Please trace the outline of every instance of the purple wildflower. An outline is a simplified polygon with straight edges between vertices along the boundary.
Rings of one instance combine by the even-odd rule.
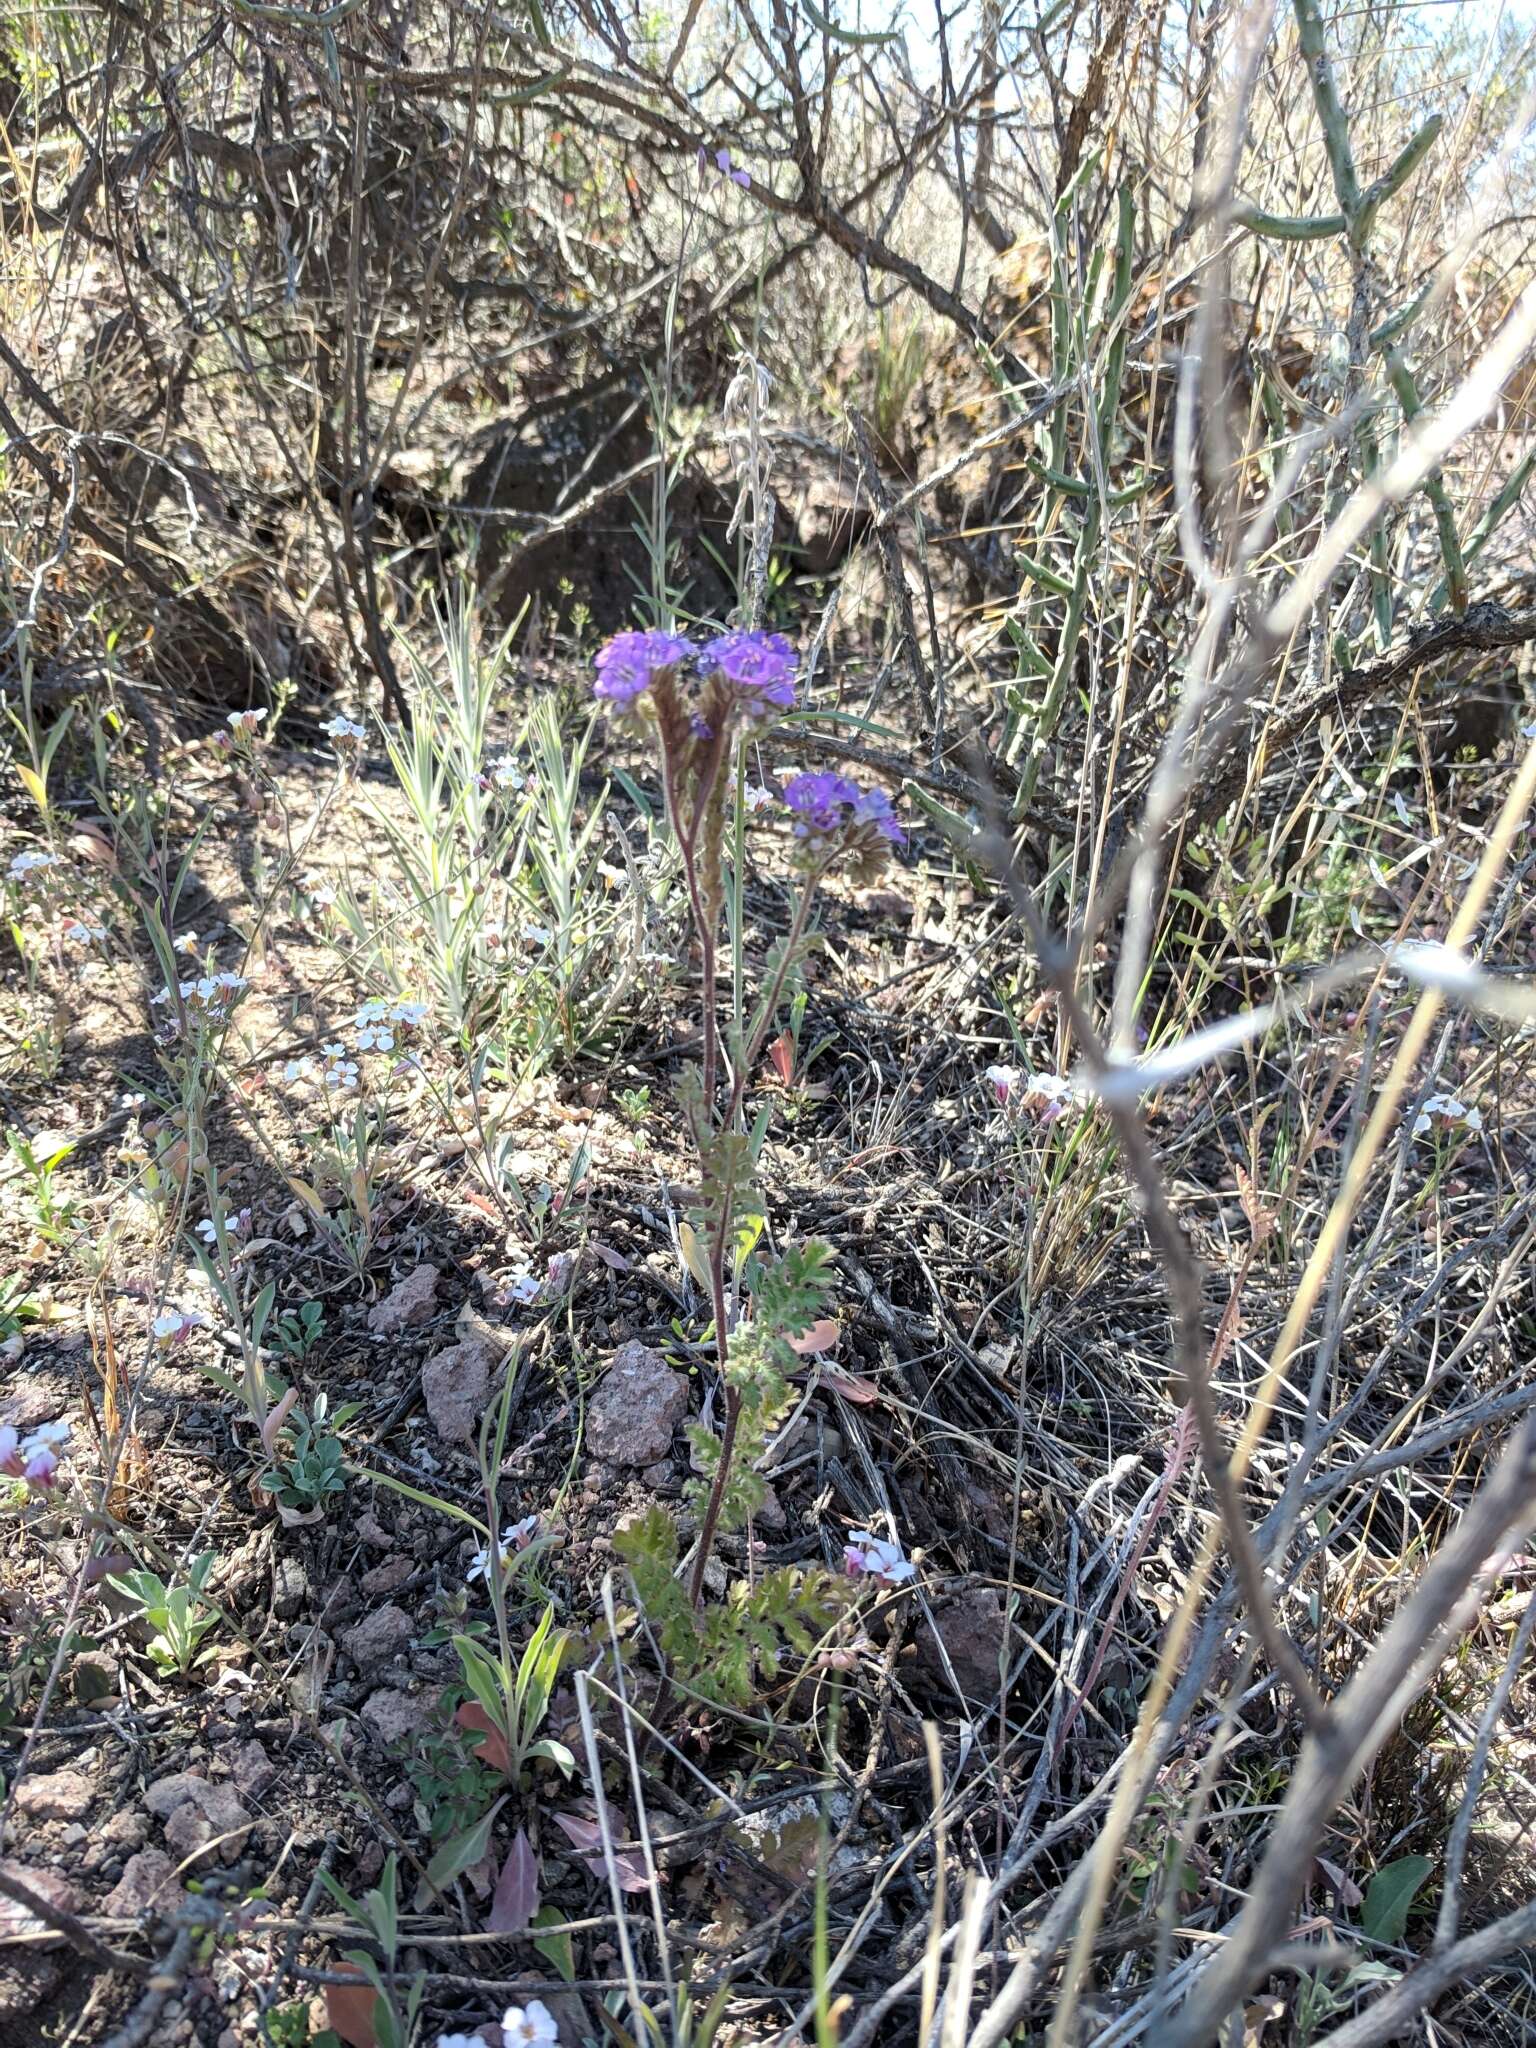
[[[895,815],[888,794],[880,789],[871,789],[860,793],[853,812],[854,823],[872,826],[892,844],[903,845],[907,836]]]
[[[893,812],[889,796],[880,789],[863,790],[848,778],[829,770],[795,776],[785,786],[783,794],[786,807],[795,815],[794,832],[797,838],[829,837],[846,830],[869,826],[894,845],[904,843],[905,835]]]
[[[732,630],[710,641],[701,652],[701,664],[706,672],[718,672],[735,688],[748,715],[767,716],[772,710],[793,708],[796,658],[792,645],[782,634]]]
[[[610,639],[598,652],[595,663],[598,675],[593,692],[600,698],[622,705],[631,705],[650,688],[657,672],[679,666],[693,652],[688,641],[680,636],[661,631],[626,631]]]
[[[720,149],[714,153],[713,162],[715,169],[724,177],[744,189],[750,189],[750,175],[745,171],[734,166],[728,149]],[[710,160],[707,150],[701,146],[699,153],[700,169],[708,168]]]
[[[846,777],[831,771],[798,774],[786,784],[783,793],[785,805],[795,816],[795,837],[829,835],[841,829],[861,795],[858,786]]]

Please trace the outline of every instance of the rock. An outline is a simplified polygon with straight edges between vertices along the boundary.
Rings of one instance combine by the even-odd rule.
[[[19,1435],[25,1435],[42,1424],[60,1418],[68,1405],[68,1395],[37,1383],[23,1385],[20,1391],[0,1402],[0,1425],[8,1424],[16,1429]]]
[[[296,1557],[286,1556],[275,1560],[272,1576],[272,1612],[278,1620],[290,1620],[299,1612],[308,1594],[308,1580],[303,1566]]]
[[[125,1807],[112,1814],[106,1822],[102,1832],[104,1842],[113,1847],[135,1849],[142,1847],[148,1836],[149,1824],[147,1816],[137,1808]]]
[[[241,1794],[250,1799],[260,1799],[277,1779],[278,1772],[260,1742],[250,1739],[238,1747],[229,1760],[231,1781]]]
[[[10,1859],[0,1862],[0,1871],[17,1883],[25,1886],[39,1898],[60,1911],[73,1913],[78,1911],[79,1903],[73,1888],[53,1871],[28,1867]],[[46,1924],[26,1907],[0,1897],[0,1939],[46,1931]]]
[[[962,1690],[974,1704],[993,1702],[1001,1686],[999,1659],[1005,1652],[1006,1620],[1002,1594],[992,1586],[974,1586],[960,1593],[936,1610],[934,1621],[938,1641],[932,1629],[925,1629],[920,1640],[919,1659],[930,1672],[941,1679],[946,1677],[940,1642]]]
[[[394,1661],[412,1638],[415,1628],[409,1616],[395,1604],[385,1604],[340,1637],[341,1646],[361,1671],[368,1673],[381,1669]]]
[[[147,1914],[170,1915],[184,1902],[185,1893],[175,1874],[175,1866],[170,1857],[160,1850],[145,1849],[130,1857],[117,1884],[102,1902],[100,1910],[107,1918],[136,1919]]]
[[[428,1415],[439,1437],[446,1443],[472,1443],[487,1403],[494,1356],[483,1341],[471,1337],[436,1354],[422,1370],[421,1381]]]
[[[190,1799],[169,1815],[164,1824],[165,1841],[180,1865],[195,1857],[213,1837],[215,1831],[211,1822]]]
[[[355,1534],[375,1548],[388,1549],[395,1539],[371,1512],[364,1512],[353,1525]]]
[[[152,1814],[163,1820],[196,1796],[196,1790],[207,1782],[197,1772],[181,1771],[159,1779],[148,1788],[144,1795],[144,1804]]]
[[[385,1687],[372,1693],[361,1708],[361,1718],[381,1744],[392,1745],[409,1741],[427,1725],[428,1711],[426,1703],[407,1694]]]
[[[414,1559],[397,1553],[363,1574],[360,1583],[362,1592],[368,1597],[377,1598],[396,1591],[411,1578],[415,1570]]]
[[[35,1819],[48,1820],[79,1820],[87,1812],[94,1798],[94,1790],[89,1779],[79,1770],[66,1769],[57,1772],[23,1777],[16,1787],[14,1796],[17,1809]]]
[[[768,1483],[762,1504],[755,1511],[755,1521],[758,1526],[771,1532],[781,1531],[786,1527],[787,1519],[785,1510],[774,1487]]]
[[[687,1410],[688,1380],[668,1367],[658,1353],[635,1340],[618,1350],[587,1411],[587,1445],[594,1456],[609,1463],[641,1467],[655,1463],[669,1452],[674,1427]]]
[[[676,1477],[671,1459],[667,1457],[659,1460],[644,1469],[640,1476],[644,1485],[653,1491],[674,1490]]]
[[[387,1297],[372,1309],[368,1318],[369,1329],[377,1335],[397,1335],[425,1324],[432,1315],[440,1272],[434,1265],[424,1264],[415,1269],[395,1286]]]

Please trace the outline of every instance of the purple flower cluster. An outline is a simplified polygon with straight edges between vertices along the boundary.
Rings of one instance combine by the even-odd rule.
[[[772,710],[793,708],[796,659],[791,643],[781,634],[733,630],[710,641],[702,650],[701,663],[706,672],[722,674],[756,715],[768,715]]]
[[[622,705],[630,705],[649,690],[656,672],[675,668],[688,659],[693,651],[689,642],[678,635],[655,630],[622,632],[607,642],[597,653],[595,664],[599,676],[593,690],[598,697]]]
[[[797,774],[784,786],[783,801],[794,817],[793,833],[800,839],[828,838],[860,827],[868,827],[893,844],[904,844],[905,832],[894,814],[889,796],[881,789],[864,790],[848,778],[830,771]]]
[[[791,644],[782,634],[734,630],[715,637],[698,650],[682,636],[660,630],[625,631],[607,642],[597,655],[595,695],[617,705],[630,708],[650,690],[657,675],[693,661],[705,678],[722,678],[730,688],[738,712],[750,719],[766,718],[795,705],[796,654]],[[707,729],[697,736],[709,737]]]

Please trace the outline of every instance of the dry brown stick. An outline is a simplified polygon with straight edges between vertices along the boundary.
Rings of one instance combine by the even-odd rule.
[[[1286,1680],[1315,1733],[1326,1730],[1328,1710],[1300,1656],[1276,1615],[1217,1415],[1209,1368],[1213,1353],[1205,1338],[1201,1271],[1170,1204],[1145,1126],[1133,1102],[1109,1097],[1103,1102],[1119,1140],[1126,1166],[1142,1200],[1144,1221],[1167,1280],[1174,1327],[1176,1363],[1194,1413],[1204,1462],[1248,1617],[1274,1669]],[[1109,1062],[1092,1021],[1078,994],[1071,952],[1051,942],[1018,866],[1011,839],[988,800],[994,815],[985,831],[975,836],[974,855],[1000,877],[1036,949],[1043,973],[1054,983],[1067,1022],[1091,1079],[1109,1072]]]
[[[98,1939],[76,1915],[56,1905],[16,1877],[14,1866],[0,1867],[0,1897],[23,1909],[70,1944],[80,1954],[102,1968],[147,1978],[154,1966],[150,1961],[112,1949]]]
[[[1485,1573],[1508,1543],[1521,1539],[1536,1516],[1536,1420],[1527,1418],[1490,1479],[1473,1498],[1453,1535],[1433,1557],[1375,1649],[1335,1702],[1327,1729],[1308,1737],[1247,1903],[1229,1928],[1184,2007],[1151,2037],[1153,2048],[1204,2048],[1263,1971],[1278,1930],[1285,1928],[1306,1880],[1324,1824],[1476,1613],[1483,1600]]]
[[[1318,2048],[1374,2048],[1408,2039],[1410,2023],[1443,1993],[1536,1942],[1536,1903],[1534,1899],[1471,1935],[1403,1977],[1354,2019],[1322,2038]]]

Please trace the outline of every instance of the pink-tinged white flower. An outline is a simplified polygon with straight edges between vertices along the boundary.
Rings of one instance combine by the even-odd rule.
[[[502,1530],[497,1545],[497,1561],[503,1572],[507,1569],[513,1553],[525,1550],[537,1532],[540,1518],[535,1514],[524,1518],[517,1523]],[[487,1545],[479,1548],[474,1554],[466,1571],[466,1582],[489,1578],[491,1559],[491,1548]]]
[[[371,1051],[387,1052],[393,1049],[395,1041],[393,1032],[386,1023],[365,1023],[356,1032],[355,1049],[360,1053]]]
[[[12,1478],[23,1478],[31,1485],[48,1491],[54,1485],[61,1455],[71,1435],[71,1425],[66,1419],[42,1424],[24,1439],[18,1440],[17,1430],[11,1425],[0,1426],[0,1472]]]
[[[743,791],[743,805],[748,813],[755,813],[773,805],[776,799],[772,791],[759,785],[746,784]]]
[[[168,1346],[185,1342],[193,1330],[206,1326],[207,1319],[201,1312],[176,1309],[169,1309],[156,1316],[151,1325],[151,1333],[158,1343]]]
[[[1426,1099],[1415,1120],[1412,1136],[1417,1140],[1439,1128],[1449,1130],[1459,1127],[1470,1133],[1482,1132],[1483,1122],[1480,1110],[1475,1106],[1469,1107],[1453,1096],[1437,1094]]]
[[[531,1305],[539,1299],[543,1291],[543,1283],[529,1271],[523,1270],[512,1275],[506,1284],[505,1291],[507,1299],[522,1305]]]
[[[1064,1076],[1052,1073],[1037,1074],[1009,1065],[994,1065],[985,1070],[984,1078],[993,1089],[1000,1104],[1006,1109],[1026,1113],[1042,1124],[1048,1125],[1062,1116],[1068,1109],[1082,1100],[1082,1092],[1076,1083]]]
[[[360,745],[366,738],[365,726],[338,714],[322,725],[321,731],[342,747]]]
[[[200,936],[194,929],[183,933],[174,939],[173,944],[175,950],[185,954],[195,954],[200,943]]]
[[[856,1531],[851,1534],[844,1546],[844,1569],[852,1577],[868,1576],[884,1586],[894,1586],[905,1582],[915,1577],[915,1567],[905,1556],[899,1543],[879,1539],[870,1531]]]
[[[22,1454],[24,1460],[22,1476],[30,1485],[47,1490],[55,1485],[59,1459],[51,1445],[34,1442],[23,1447]]]
[[[554,2017],[541,2000],[533,2000],[525,2007],[509,2007],[504,2014],[502,2022],[504,2048],[556,2048],[559,2041],[559,2027]]]
[[[241,1235],[249,1228],[253,1213],[248,1205],[226,1217],[224,1227],[227,1234],[231,1236]],[[196,1227],[198,1234],[210,1247],[218,1242],[218,1229],[215,1220],[211,1217],[200,1221]]]
[[[258,734],[262,723],[268,715],[266,708],[252,708],[228,714],[226,722],[232,732],[238,736],[254,736]]]

